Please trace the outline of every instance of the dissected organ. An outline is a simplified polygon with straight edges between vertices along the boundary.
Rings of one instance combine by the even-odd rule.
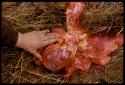
[[[66,12],[66,19],[67,31],[62,30],[64,29],[59,28],[55,28],[51,31],[57,33],[60,35],[59,38],[58,42],[53,44],[49,45],[44,49],[39,50],[39,51],[43,57],[43,61],[41,62],[35,57],[33,57],[33,60],[37,65],[44,66],[48,69],[55,72],[62,70],[60,69],[65,69],[66,73],[66,76],[70,76],[73,71],[76,70],[87,71],[93,63],[94,64],[101,66],[103,66],[107,64],[111,58],[110,55],[110,53],[114,51],[123,44],[123,35],[121,34],[118,35],[113,37],[108,37],[104,35],[96,35],[92,36],[88,33],[86,33],[84,28],[81,28],[80,23],[80,17],[83,12],[84,12],[85,8],[85,4],[81,2],[68,2],[68,4]]]

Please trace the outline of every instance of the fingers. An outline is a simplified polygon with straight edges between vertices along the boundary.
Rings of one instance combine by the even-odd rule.
[[[43,33],[50,32],[50,30],[44,30],[42,31],[32,31],[38,33]]]
[[[46,33],[51,31],[49,30],[48,30],[39,31],[42,33]]]
[[[47,40],[55,38],[58,38],[59,35],[55,33],[50,33],[44,37],[43,36],[43,40]]]
[[[41,62],[37,57],[33,56],[33,60],[35,64],[40,66],[41,64]]]
[[[46,33],[49,33],[51,31],[49,30],[45,30],[41,31],[36,31],[30,32],[35,34],[38,35],[42,36]]]
[[[52,39],[53,38],[57,38],[59,35],[56,33],[48,33],[51,31],[47,30],[43,30],[45,31],[38,31],[34,32],[37,33],[34,35],[37,35],[40,39],[45,40]]]
[[[45,46],[53,43],[57,41],[59,39],[57,38],[52,38],[54,39],[49,39],[43,42],[45,43],[43,45]]]
[[[41,61],[42,61],[42,56],[35,50],[30,52]]]

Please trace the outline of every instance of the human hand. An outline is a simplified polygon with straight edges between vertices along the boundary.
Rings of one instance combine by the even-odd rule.
[[[58,34],[54,33],[49,33],[49,30],[45,30],[43,31],[34,31],[22,34],[23,33],[19,33],[18,36],[18,41],[17,39],[16,47],[22,48],[23,49],[27,51],[35,56],[41,61],[42,61],[42,57],[41,56],[37,51],[38,49],[50,44],[51,44],[57,41],[58,37]]]

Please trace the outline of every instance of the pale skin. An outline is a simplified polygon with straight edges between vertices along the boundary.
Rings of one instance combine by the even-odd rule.
[[[26,33],[22,34],[24,33],[18,33],[18,41],[17,39],[16,47],[18,47],[23,49],[27,51],[38,58],[41,62],[42,61],[42,57],[37,51],[38,49],[44,47],[57,41],[58,39],[58,35],[55,33],[49,33],[49,30],[45,30],[43,31],[34,31]]]

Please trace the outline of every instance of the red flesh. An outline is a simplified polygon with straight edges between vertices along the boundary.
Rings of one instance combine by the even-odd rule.
[[[84,12],[85,7],[84,3],[78,2],[69,2],[68,5],[68,7],[66,11],[67,29],[67,32],[66,32],[60,28],[54,28],[52,31],[60,34],[60,38],[57,43],[50,45],[44,49],[42,54],[43,58],[43,62],[41,62],[37,59],[35,57],[33,58],[34,62],[38,65],[43,65],[48,69],[52,71],[58,71],[62,69],[65,69],[67,73],[68,77],[69,77],[74,70],[78,70],[87,71],[93,63],[94,63],[101,66],[102,64],[102,66],[107,64],[111,58],[109,55],[110,53],[114,51],[123,44],[123,35],[121,34],[115,37],[97,36],[98,35],[92,36],[90,36],[89,33],[85,33],[84,28],[81,28],[80,24],[79,23],[79,18],[82,13],[83,12]]]

